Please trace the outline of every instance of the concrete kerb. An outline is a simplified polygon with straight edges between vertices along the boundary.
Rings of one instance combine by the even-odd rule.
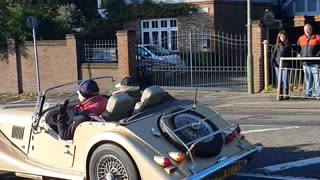
[[[297,110],[301,111],[309,109],[320,109],[320,100],[312,99],[313,100],[307,99],[303,99],[299,98],[287,100],[279,101],[276,100],[276,93],[263,93],[249,94],[246,92],[220,92],[200,91],[197,96],[197,100],[202,103],[206,103],[211,105],[217,108],[236,108],[249,110],[260,109],[272,110],[281,109],[288,109]],[[169,90],[168,92],[177,98],[182,99],[188,99],[193,100],[195,95],[195,91],[179,90]]]

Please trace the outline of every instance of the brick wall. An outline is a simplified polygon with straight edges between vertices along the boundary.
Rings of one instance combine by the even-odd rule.
[[[186,16],[184,16],[178,17],[178,30],[181,31],[199,30],[203,30],[214,29],[214,25],[213,21],[214,21],[213,3],[211,2],[204,2],[200,3],[193,3],[199,7],[199,9],[204,8],[209,12],[200,12],[194,12]]]
[[[127,75],[136,76],[135,43],[135,33],[132,31],[120,31],[117,33],[118,51],[118,63],[85,63],[81,64],[80,60],[79,47],[83,47],[79,43],[78,38],[74,35],[67,35],[66,40],[50,41],[38,41],[37,43],[39,72],[40,72],[40,89],[43,90],[56,85],[79,80],[84,79],[102,76],[113,76],[118,81]],[[0,59],[0,74],[2,78],[0,78],[0,93],[5,93],[9,92],[14,93],[33,92],[37,92],[37,83],[34,53],[33,42],[26,42],[23,44],[16,45],[14,40],[8,40],[8,57]]]
[[[0,85],[1,83],[0,89],[0,93],[7,92],[16,92],[18,91],[17,80],[17,76],[15,68],[17,66],[17,62],[15,58],[15,42],[13,39],[9,39],[7,42],[8,46],[8,51],[1,54],[0,65]]]
[[[37,43],[39,72],[40,74],[40,89],[43,90],[58,84],[74,81],[78,80],[77,67],[77,51],[75,46],[76,40],[73,35],[67,35],[66,40],[52,41],[38,41]],[[19,67],[16,71],[21,72],[21,88],[23,92],[37,92],[37,85],[36,72],[33,43],[31,42],[27,42],[23,45],[21,44],[18,49],[17,58],[21,65],[21,70]]]
[[[118,63],[84,63],[82,64],[80,70],[82,80],[83,79],[102,76],[112,76],[114,77],[116,81],[120,81],[123,77],[131,75],[132,76],[136,76],[136,71],[135,44],[136,40],[135,39],[135,32],[133,31],[129,31],[123,30],[125,31],[118,31],[117,34],[118,59]]]

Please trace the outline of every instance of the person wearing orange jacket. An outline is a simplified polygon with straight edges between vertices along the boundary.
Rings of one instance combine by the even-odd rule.
[[[316,34],[313,34],[313,29],[311,25],[307,23],[304,27],[304,35],[300,36],[297,42],[298,49],[297,52],[297,57],[319,57],[320,55],[320,35]],[[317,98],[320,98],[319,79],[319,67],[320,61],[314,60],[309,60],[311,61],[304,60],[302,62],[304,73],[305,95],[305,97],[312,97],[313,85],[316,95]]]

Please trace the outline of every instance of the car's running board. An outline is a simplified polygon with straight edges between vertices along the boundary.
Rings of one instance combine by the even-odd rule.
[[[42,176],[35,175],[22,173],[15,173],[16,176],[19,177],[31,179],[36,180],[42,180],[43,179]]]
[[[24,160],[15,158],[1,151],[0,152],[0,162],[6,162],[6,164],[15,167],[20,175],[27,174],[31,176],[40,177],[50,177],[64,179],[80,180],[84,180],[85,179],[85,175],[76,172],[60,170],[58,169],[50,168],[50,167],[34,163],[25,159]]]

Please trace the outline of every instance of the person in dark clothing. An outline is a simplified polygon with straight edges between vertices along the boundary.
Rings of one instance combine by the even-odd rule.
[[[68,123],[69,117],[67,111],[69,100],[67,99],[64,103],[59,109],[58,122],[58,127],[59,137],[64,140],[68,140],[72,139],[76,128],[80,123],[91,120],[90,116],[98,116],[102,114],[106,109],[107,101],[104,97],[99,94],[99,88],[96,82],[92,80],[88,80],[81,83],[77,88],[78,97],[80,101],[80,103],[74,107],[73,111],[74,113],[74,117],[72,123]]]
[[[311,25],[307,23],[304,27],[304,35],[300,36],[297,42],[297,57],[319,57],[320,55],[320,36],[316,34],[313,34],[313,30]],[[319,80],[318,73],[318,72],[320,61],[311,60],[309,61],[302,61],[304,74],[305,94],[306,97],[312,97],[312,94],[313,86],[314,84],[314,89],[317,97],[320,98]]]
[[[140,86],[136,79],[130,76],[123,78],[115,87],[117,88],[116,91],[115,91],[111,94],[114,95],[122,93],[126,93],[131,97],[134,99],[134,105],[137,101],[138,103],[141,99],[142,94],[140,90]]]
[[[283,30],[278,33],[278,34],[276,43],[274,47],[274,50],[271,57],[271,64],[273,68],[274,66],[277,81],[278,81],[279,73],[280,57],[291,57],[291,46],[288,40],[288,38],[287,33]],[[284,96],[280,96],[280,99],[289,99],[289,90],[287,78],[288,76],[288,72],[287,68],[291,67],[290,66],[290,62],[286,61],[282,62],[280,90],[279,94]]]

